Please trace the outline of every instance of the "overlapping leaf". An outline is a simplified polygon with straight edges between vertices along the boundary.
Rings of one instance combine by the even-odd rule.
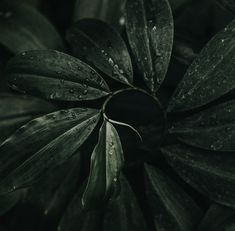
[[[45,51],[31,51],[25,52],[14,57],[9,63],[7,69],[9,75],[8,80],[12,88],[17,90],[49,99],[71,101],[90,100],[99,98],[109,94],[109,89],[102,77],[98,74],[89,66],[78,59],[60,52],[51,50]]]
[[[145,166],[146,176],[146,180],[147,194],[150,206],[153,214],[154,222],[156,230],[161,230],[166,231],[170,230],[185,231],[193,230],[196,226],[201,216],[201,211],[192,198],[167,176],[161,171],[157,169],[147,165]]]
[[[2,93],[1,95],[0,93],[0,132],[1,130],[0,137],[0,143],[2,142],[12,134],[18,128],[34,118],[39,116],[56,110],[56,107],[50,103],[33,97],[22,96],[10,94],[6,94]]]
[[[193,148],[189,146],[183,144],[179,144],[166,147],[162,150],[168,162],[175,170],[187,183],[193,187],[198,191],[202,193],[212,200],[227,206],[235,208],[235,169],[234,165],[235,159],[233,153],[221,153],[204,151],[200,149]]]
[[[103,223],[103,231],[107,231],[111,230],[116,231],[146,231],[147,229],[143,215],[139,207],[135,196],[126,178],[122,174],[120,177],[120,185],[121,189],[118,196],[111,199],[105,208],[104,218]]]
[[[234,89],[235,83],[234,74],[235,76],[235,39],[234,41],[235,33],[235,20],[233,20],[224,30],[215,35],[212,39],[201,52],[189,68],[186,73],[183,79],[179,84],[172,98],[168,107],[168,111],[186,111],[198,107],[202,106],[215,100],[229,92]]]
[[[167,0],[128,0],[126,6],[126,20],[127,32],[131,48],[140,70],[149,89],[153,92],[157,90],[160,86],[164,78],[167,71],[172,49],[173,39],[173,20],[169,4]]]
[[[200,231],[219,231],[224,230],[229,231],[233,231],[235,226],[235,211],[232,209],[228,208],[224,206],[221,206],[217,204],[212,204],[210,207],[202,220],[202,221],[197,230]],[[233,230],[232,228],[233,226]]]
[[[82,198],[82,203],[85,208],[91,208],[97,206],[109,196],[114,184],[116,184],[118,180],[119,174],[123,164],[123,152],[121,142],[118,134],[114,126],[108,121],[104,121],[100,130],[98,143],[94,149],[91,158],[90,173],[87,185]]]
[[[80,21],[76,23],[72,29],[68,32],[67,37],[73,49],[74,55],[80,58],[85,58],[87,62],[88,62],[99,69],[106,74],[114,79],[123,83],[129,84],[132,83],[133,74],[131,60],[125,43],[119,34],[112,28],[107,24],[101,21],[89,19],[85,19]]]
[[[198,113],[185,119],[184,120],[173,125],[170,131],[176,135],[182,141],[188,144],[205,149],[220,151],[235,151],[235,142],[234,144],[235,136],[235,120],[234,122],[235,114],[235,101],[233,100],[213,107]]]
[[[31,184],[49,168],[59,165],[72,156],[88,137],[98,122],[100,114],[96,109],[85,109],[75,108],[73,109],[58,111],[44,116],[31,121],[27,124],[19,129],[0,146],[0,174],[1,178],[0,183],[0,194],[12,191],[18,188],[24,187]]]
[[[92,18],[99,19],[108,23],[114,25],[118,26],[118,24],[123,24],[124,18],[122,17],[126,0],[78,0],[76,1],[74,19],[76,21],[85,18]]]
[[[49,21],[42,15],[33,8],[27,5],[20,3],[12,3],[9,1],[1,1],[0,6],[0,43],[3,45],[13,53],[17,53],[22,52],[27,50],[40,49],[62,49],[62,41],[59,35]]]

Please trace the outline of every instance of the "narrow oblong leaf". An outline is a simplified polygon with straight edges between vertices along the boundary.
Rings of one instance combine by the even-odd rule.
[[[147,227],[141,210],[139,206],[136,198],[126,178],[122,174],[120,177],[120,185],[121,189],[119,195],[115,198],[111,198],[111,199],[105,208],[103,223],[103,231],[121,231],[119,230],[126,231],[147,231]]]
[[[76,0],[74,16],[74,21],[80,20],[86,18],[93,18],[98,19],[110,24],[117,26],[121,26],[124,22],[123,13],[126,0]]]
[[[129,0],[126,4],[126,24],[129,41],[134,56],[145,82],[149,89],[153,92],[159,88],[165,77],[170,59],[173,41],[173,19],[170,6],[167,0]]]
[[[200,219],[202,214],[202,212],[190,196],[180,188],[180,186],[175,183],[166,175],[160,170],[145,164],[146,177],[145,178],[148,201],[153,214],[154,222],[156,230],[169,231],[167,230],[178,231],[185,231],[194,230]]]
[[[100,116],[100,111],[93,109],[89,109],[75,108],[73,109],[59,111],[43,116],[31,121],[16,131],[12,136],[2,143],[0,147],[0,174],[1,178],[0,183],[0,194],[16,190],[18,188],[26,187],[35,181],[51,167],[59,165],[72,156],[88,137],[97,124]]]
[[[56,111],[57,107],[52,104],[43,100],[32,97],[19,95],[2,93],[0,96],[0,132],[1,130],[0,137],[0,143],[13,134],[13,132],[26,123],[35,118],[53,111]]]
[[[193,187],[198,191],[205,195],[212,200],[224,205],[235,208],[235,178],[234,155],[231,153],[224,153],[204,151],[200,149],[197,149],[183,144],[174,145],[165,147],[162,151],[166,158],[168,162],[174,169],[187,183]]]
[[[102,203],[109,195],[112,189],[114,184],[117,183],[119,174],[123,164],[124,159],[123,156],[123,152],[121,142],[118,134],[114,126],[109,122],[105,120],[100,128],[99,137],[98,143],[94,149],[91,157],[90,172],[87,185],[82,197],[82,201],[83,207],[87,208],[94,207],[98,204]]]
[[[56,31],[52,24],[42,15],[33,8],[25,4],[7,1],[1,1],[0,6],[0,43],[10,50],[14,54],[28,50],[43,49],[56,49],[61,50],[63,46],[62,41],[59,35]]]
[[[234,100],[221,104],[200,112],[181,121],[174,124],[170,130],[170,132],[176,135],[178,139],[187,144],[205,149],[217,151],[235,151],[235,142],[234,144],[235,136],[235,123],[234,119],[235,115],[235,101]]]
[[[234,77],[235,73],[235,39],[234,41],[235,33],[235,20],[233,20],[226,28],[214,36],[200,53],[188,69],[185,75],[182,80],[177,87],[176,90],[171,99],[167,110],[175,112],[180,111],[185,111],[202,106],[211,102],[215,100],[229,92],[234,89],[235,83]]]
[[[85,63],[76,58],[60,52],[51,50],[47,50],[43,51],[32,51],[24,52],[14,57],[9,63],[7,67],[8,75],[8,81],[12,88],[19,91],[43,97],[49,99],[71,101],[90,100],[99,98],[109,94],[109,88],[101,76]]]
[[[118,81],[127,84],[132,84],[133,74],[131,60],[125,43],[119,34],[111,27],[107,24],[101,21],[92,19],[85,19],[80,21],[79,21],[74,25],[72,29],[67,32],[67,38],[71,45],[73,50],[74,55],[82,59],[83,58],[89,63],[97,68],[109,76]]]

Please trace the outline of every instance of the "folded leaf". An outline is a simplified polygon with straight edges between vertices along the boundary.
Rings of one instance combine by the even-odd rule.
[[[111,198],[111,199],[105,208],[103,224],[103,231],[111,231],[109,230],[116,231],[143,231],[147,230],[147,229],[144,218],[139,206],[136,198],[127,180],[124,176],[120,176],[120,184],[121,190],[117,198]]]
[[[84,58],[86,61],[100,70],[117,81],[128,84],[132,83],[133,73],[131,61],[130,56],[126,47],[125,43],[119,34],[112,28],[107,24],[101,21],[96,20],[92,19],[86,19],[80,21],[76,23],[70,31],[68,31],[67,38],[71,45],[72,46],[74,55],[82,59]]]
[[[121,142],[118,134],[116,130],[112,124],[108,121],[104,121],[100,129],[98,143],[94,149],[91,157],[90,170],[88,181],[86,188],[82,197],[82,201],[83,207],[88,208],[92,208],[98,205],[104,201],[109,196],[114,184],[116,184],[118,180],[119,174],[123,164],[124,159],[123,156],[123,152]]]
[[[235,137],[235,123],[234,119],[235,115],[235,101],[233,100],[228,102],[221,104],[200,112],[183,120],[179,122],[174,124],[170,130],[170,132],[174,134],[183,142],[187,144],[205,149],[219,151],[235,151],[235,145],[234,141]]]
[[[3,45],[13,53],[17,53],[22,52],[27,50],[44,49],[57,49],[61,50],[63,45],[60,36],[56,31],[52,24],[42,15],[33,8],[28,5],[25,5],[21,3],[11,3],[11,1],[2,1],[0,4],[0,42]]]
[[[202,220],[202,221],[197,230],[198,231],[222,231],[220,230],[232,231],[233,229],[228,228],[231,227],[233,225],[234,228],[235,222],[235,212],[234,210],[227,207],[215,204],[212,204],[210,207]]]
[[[1,93],[0,96],[0,132],[1,130],[0,139],[0,143],[13,134],[13,132],[34,118],[39,117],[39,116],[56,110],[56,106],[50,103],[33,97],[23,96],[12,94]]]
[[[122,17],[126,0],[105,0],[107,1],[101,0],[76,0],[74,16],[74,20],[76,21],[85,18],[92,18],[99,19],[113,25],[118,26],[122,25],[124,20],[124,18]]]
[[[173,20],[171,11],[170,6],[167,0],[129,0],[126,4],[126,19],[127,33],[132,51],[145,82],[150,90],[153,92],[159,88],[165,77],[170,59],[173,41]]]
[[[168,111],[186,111],[198,107],[202,106],[211,102],[215,100],[229,92],[234,89],[235,85],[235,81],[234,77],[235,73],[235,39],[234,41],[235,33],[235,20],[233,20],[224,30],[215,35],[200,53],[188,69],[185,75],[182,80],[177,87],[176,91],[173,95],[168,107]]]
[[[49,99],[71,101],[76,101],[96,99],[104,96],[109,93],[109,89],[102,77],[98,74],[90,67],[85,63],[73,57],[57,51],[48,50],[46,51],[28,51],[18,55],[9,62],[7,69],[9,76],[8,80],[12,88],[19,91],[43,97]]]
[[[59,165],[72,156],[88,137],[97,124],[100,115],[99,111],[92,109],[87,109],[75,108],[72,109],[55,112],[31,121],[27,124],[19,129],[0,146],[0,194],[16,190],[16,189],[30,185],[40,177],[46,170],[55,166]]]
[[[235,168],[234,161],[235,161],[233,153],[221,153],[204,151],[186,145],[180,144],[166,147],[162,150],[168,162],[174,169],[187,183],[193,187],[198,191],[205,195],[212,200],[227,206],[235,208]]]
[[[189,195],[160,170],[152,167],[148,165],[145,165],[146,177],[146,185],[147,195],[150,207],[152,211],[155,226],[156,230],[169,231],[167,230],[176,231],[185,231],[194,230],[202,214],[200,209]]]

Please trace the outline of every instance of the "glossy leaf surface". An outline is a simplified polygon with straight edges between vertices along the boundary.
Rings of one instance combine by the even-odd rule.
[[[170,59],[173,41],[173,20],[170,6],[167,0],[129,0],[126,4],[126,24],[129,41],[131,48],[139,69],[149,89],[153,92],[157,90],[160,86],[165,77]]]
[[[12,88],[19,91],[43,97],[49,99],[57,100],[74,101],[97,99],[106,95],[109,93],[109,89],[102,77],[95,72],[92,68],[78,59],[60,52],[51,50],[45,51],[35,51],[23,52],[12,59],[9,63],[7,68],[9,76],[8,80]]]
[[[88,137],[96,125],[100,116],[99,111],[92,109],[87,109],[75,108],[73,109],[58,111],[44,116],[31,121],[27,124],[16,131],[12,136],[2,143],[0,147],[0,174],[1,178],[0,185],[0,194],[16,190],[16,189],[30,185],[48,169],[53,167],[59,165],[72,156]]]
[[[132,83],[133,74],[131,60],[125,43],[119,34],[111,27],[107,24],[101,21],[92,19],[86,19],[80,21],[75,24],[71,30],[70,29],[67,35],[67,38],[71,45],[75,56],[85,60],[93,66],[94,66],[115,80],[123,83],[128,84]]]
[[[235,39],[234,41],[235,33],[235,20],[233,20],[226,28],[214,36],[210,41],[203,49],[188,69],[185,75],[182,80],[177,87],[168,107],[168,111],[186,111],[198,107],[202,106],[211,102],[215,100],[229,92],[234,89],[235,83],[234,74],[235,76]]]
[[[178,123],[174,124],[170,131],[176,135],[181,141],[190,145],[198,147],[205,149],[219,151],[235,151],[235,142],[234,144],[235,136],[235,123],[234,119],[235,115],[235,101],[233,100],[213,107],[202,111],[194,115],[189,117]]]
[[[114,184],[116,184],[124,161],[123,152],[121,142],[118,134],[114,126],[108,121],[104,121],[100,130],[98,143],[94,149],[91,157],[90,172],[88,182],[82,198],[83,207],[87,208],[94,207],[98,204],[102,203],[109,195],[112,190]]]
[[[62,41],[59,35],[56,31],[52,24],[42,15],[33,8],[25,4],[19,3],[10,3],[10,1],[1,1],[0,6],[0,43],[3,45],[13,53],[15,54],[21,52],[29,50],[42,49],[57,49],[61,50],[63,45],[62,46]]]
[[[206,196],[212,200],[227,206],[235,208],[235,172],[234,161],[235,161],[233,153],[220,153],[204,151],[200,149],[193,148],[189,146],[181,144],[166,147],[162,150],[168,162],[174,169],[187,183]]]
[[[191,197],[185,192],[175,183],[166,175],[161,171],[148,165],[145,165],[146,177],[146,187],[148,200],[150,207],[152,211],[154,222],[156,230],[169,231],[167,230],[186,231],[193,230],[196,226],[201,216],[201,211]]]

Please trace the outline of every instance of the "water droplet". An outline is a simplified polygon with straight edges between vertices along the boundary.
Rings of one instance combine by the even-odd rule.
[[[221,39],[221,41],[223,44],[225,40],[223,39]]]
[[[157,27],[155,25],[152,29],[153,32],[154,30],[154,33],[157,29]]]
[[[71,89],[68,91],[72,94],[75,92],[73,91],[75,90]]]
[[[121,26],[125,24],[125,19],[126,18],[122,17],[119,19],[119,23]]]
[[[12,16],[12,12],[8,11],[7,11],[4,16],[6,17],[4,18],[10,18]]]
[[[145,56],[144,59],[146,61],[149,59]]]
[[[26,52],[21,53],[22,56],[25,56],[26,54]]]
[[[83,91],[83,95],[86,95],[88,92],[88,90],[86,89]]]
[[[47,208],[44,212],[44,215],[47,216],[48,212]]]
[[[110,65],[114,66],[114,62],[111,57],[110,59],[109,57],[108,61],[110,64]]]
[[[116,177],[112,180],[115,182],[117,182],[117,178]]]

